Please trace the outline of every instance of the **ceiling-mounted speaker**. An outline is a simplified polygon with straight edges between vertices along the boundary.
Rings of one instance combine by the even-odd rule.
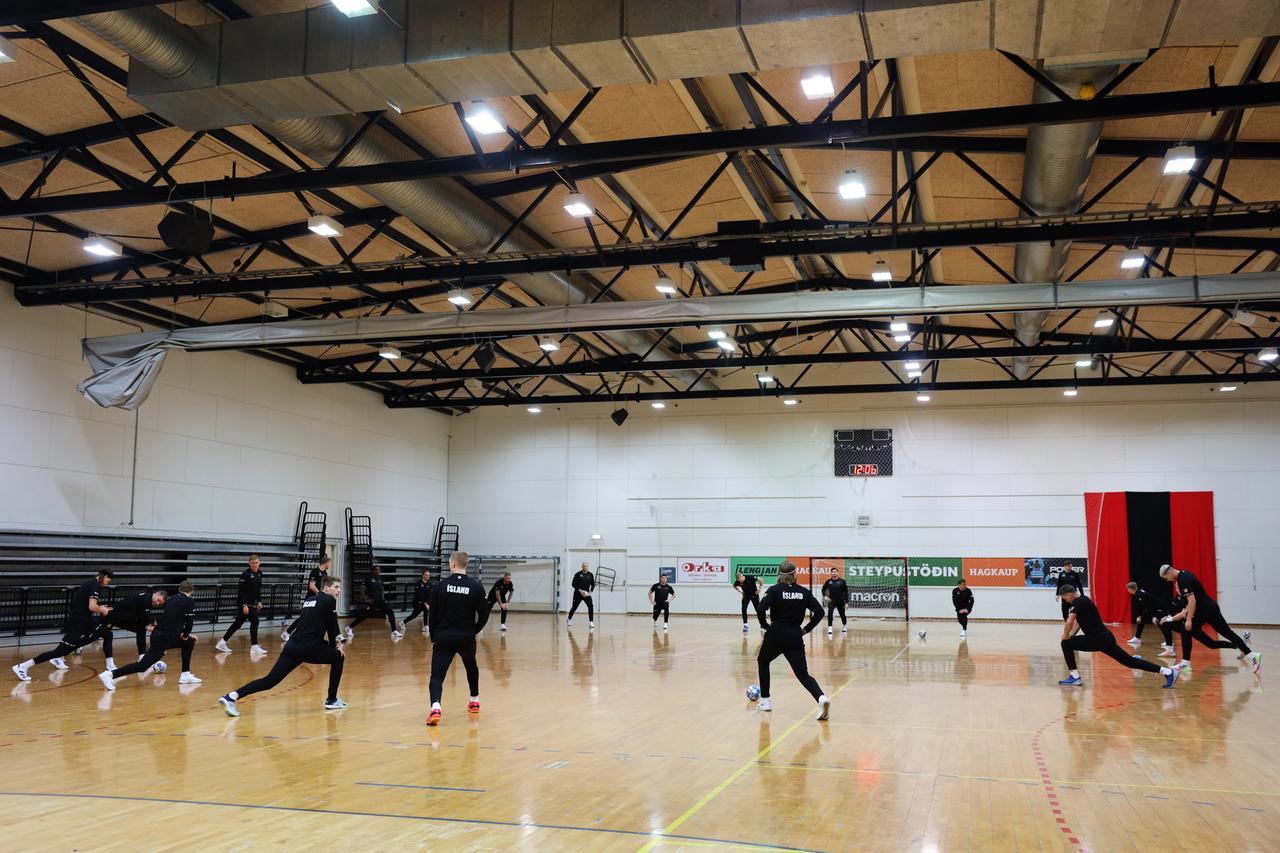
[[[610,416],[611,420],[620,428],[628,417],[628,412],[625,408],[621,408],[614,411]]]
[[[209,251],[213,237],[214,229],[208,214],[197,209],[189,213],[173,211],[167,214],[161,221],[158,227],[158,233],[165,245],[172,249],[191,254],[202,254]]]
[[[491,369],[497,358],[491,345],[486,344],[477,349],[474,358],[477,365],[482,371],[487,372]]]

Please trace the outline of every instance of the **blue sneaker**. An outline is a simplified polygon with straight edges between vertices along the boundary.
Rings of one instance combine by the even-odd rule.
[[[1075,676],[1070,676],[1057,682],[1063,686],[1075,686],[1083,684],[1082,678]]]
[[[1169,675],[1165,676],[1165,682],[1162,689],[1169,689],[1173,688],[1179,676],[1179,670],[1173,669]]]

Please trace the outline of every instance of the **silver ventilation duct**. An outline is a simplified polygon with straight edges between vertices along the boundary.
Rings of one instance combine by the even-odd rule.
[[[461,189],[444,182],[418,179],[361,187],[366,193],[465,252],[485,252],[506,230],[498,214]],[[199,66],[211,57],[201,46],[201,34],[154,7],[85,16],[75,19],[80,25],[123,50],[161,76],[207,73]],[[286,120],[261,125],[261,129],[319,162],[331,160],[358,130],[362,122],[351,116]],[[413,160],[417,155],[377,126],[366,133],[344,158],[343,165],[368,165]],[[588,302],[591,296],[570,278],[556,274],[513,275],[512,280],[541,302],[552,305]],[[653,349],[653,338],[638,332],[618,331],[607,335],[622,349],[641,356]],[[511,236],[496,251],[520,251],[541,248],[517,235]],[[703,390],[716,389],[694,369],[672,375]],[[661,346],[652,352],[659,358],[678,358],[667,348]]]
[[[1022,200],[1039,215],[1074,213],[1080,206],[1102,129],[1102,122],[1063,125],[1036,126],[1029,129],[1022,181]],[[1014,273],[1019,282],[1052,282],[1061,280],[1070,242],[1021,244],[1015,250]],[[1115,75],[1115,66],[1085,67],[1046,68],[1045,73],[1063,92],[1075,97],[1083,84],[1088,83],[1099,89]],[[1014,319],[1015,336],[1021,345],[1032,346],[1038,342],[1048,311],[1018,313]],[[1030,373],[1030,358],[1018,357],[1012,362],[1016,378],[1023,379]],[[1056,101],[1058,96],[1037,83],[1034,94],[1035,104]]]

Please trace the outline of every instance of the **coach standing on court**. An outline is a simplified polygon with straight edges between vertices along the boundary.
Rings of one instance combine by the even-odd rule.
[[[1070,587],[1078,594],[1083,594],[1084,584],[1082,576],[1075,571],[1071,563],[1067,562],[1057,580],[1056,594],[1061,605],[1062,619],[1067,620],[1072,608],[1071,602],[1063,597],[1065,587]]]
[[[479,672],[476,660],[476,637],[487,622],[489,611],[483,585],[467,576],[468,553],[456,550],[450,557],[451,574],[437,583],[432,591],[429,606],[430,634],[433,646],[429,687],[432,706],[426,722],[430,726],[438,725],[442,715],[440,704],[444,680],[455,654],[462,658],[470,689],[469,714],[479,714]]]
[[[592,594],[596,584],[594,575],[589,569],[588,565],[585,561],[572,579],[573,595],[572,605],[569,611],[566,625],[571,628],[573,616],[580,604],[585,602],[588,612],[590,628],[594,628],[594,610]]]

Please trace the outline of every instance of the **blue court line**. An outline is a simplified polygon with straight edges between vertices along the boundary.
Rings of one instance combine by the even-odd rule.
[[[465,792],[484,793],[486,789],[477,789],[457,787],[429,786],[371,782],[357,782],[358,785],[393,788],[404,788],[430,790],[436,790]]]
[[[538,824],[514,821],[441,817],[388,813],[380,813],[272,805],[189,800],[134,796],[39,792],[0,791],[0,797],[52,798],[138,802],[230,808],[344,816],[357,816],[434,823],[465,824],[505,827],[527,830],[546,829],[590,833],[600,833],[649,838],[700,841],[777,851],[783,849],[797,853],[825,853],[825,851],[781,845],[708,837],[608,828],[547,824]]]

